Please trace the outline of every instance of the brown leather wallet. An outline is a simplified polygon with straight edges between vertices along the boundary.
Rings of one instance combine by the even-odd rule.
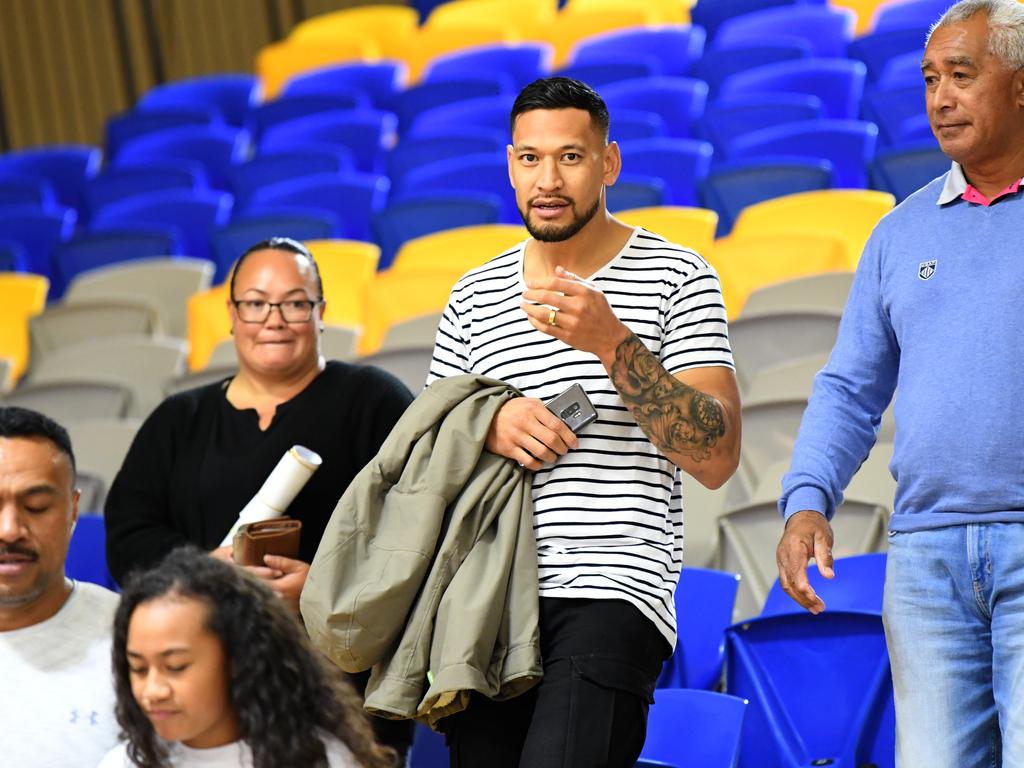
[[[284,517],[242,525],[235,534],[232,554],[234,561],[240,565],[264,565],[264,555],[278,555],[294,559],[298,555],[302,524],[300,520]]]

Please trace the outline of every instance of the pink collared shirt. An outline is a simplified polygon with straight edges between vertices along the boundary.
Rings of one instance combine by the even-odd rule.
[[[961,198],[968,202],[982,205],[987,207],[1002,197],[1018,192],[1024,179],[1018,179],[989,199],[968,183],[961,167],[958,163],[953,162],[951,169],[946,178],[945,184],[937,202],[938,205],[943,205],[956,199]]]

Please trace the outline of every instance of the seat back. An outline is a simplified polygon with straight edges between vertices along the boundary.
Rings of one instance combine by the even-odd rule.
[[[733,74],[720,85],[720,98],[727,99],[737,95],[776,92],[807,94],[818,97],[822,102],[826,117],[837,119],[854,119],[858,116],[866,78],[866,67],[862,62],[846,59],[824,58],[809,58],[782,62],[763,66]]]
[[[0,325],[0,358],[8,359],[10,366],[9,374],[13,384],[19,379],[29,364],[29,318],[44,310],[50,281],[44,276],[31,274],[5,273],[0,272],[0,302],[4,308],[4,320]]]
[[[367,287],[376,276],[380,258],[380,248],[372,243],[350,240],[306,240],[305,243],[317,261],[321,276],[326,304],[324,318],[325,324],[361,328],[364,322],[366,293]]]
[[[742,728],[748,702],[739,697],[709,691],[680,689],[662,689],[656,692],[655,703],[650,707],[646,740],[641,753],[641,759],[662,761],[677,766],[699,766],[703,768],[735,768],[739,756]]]
[[[632,226],[641,226],[673,243],[692,249],[703,255],[707,255],[711,249],[719,216],[714,211],[699,207],[659,206],[653,207],[628,209],[617,212],[615,217]]]
[[[844,557],[834,561],[835,578],[829,579],[822,577],[816,564],[810,565],[807,570],[808,581],[818,596],[824,601],[827,610],[847,611],[882,614],[886,561],[886,553],[880,552]],[[765,616],[789,613],[799,613],[805,611],[782,590],[780,583],[777,579],[773,584],[766,599],[761,615]]]
[[[748,699],[749,705],[743,731],[740,768],[778,768],[800,765],[894,765],[894,731],[891,675],[881,617],[877,615],[828,611],[816,616],[804,612],[758,618],[742,622],[727,630],[727,692]]]
[[[106,560],[104,517],[100,514],[79,514],[70,542],[64,566],[65,574],[68,578],[91,583],[116,591],[117,586],[107,569]]]
[[[730,342],[737,365],[737,376],[742,388],[747,389],[750,383],[760,370],[784,361],[813,354],[830,352],[835,341],[842,312],[795,307],[789,310],[769,311],[756,314],[750,311],[737,317],[730,324]]]
[[[725,20],[720,27],[714,41],[715,48],[729,48],[735,46],[754,44],[777,37],[796,38],[804,41],[811,46],[814,56],[822,57],[843,58],[853,34],[857,15],[849,9],[818,5],[808,4],[776,7],[751,12]]]
[[[438,327],[442,314],[441,312],[431,312],[392,324],[387,330],[379,350],[381,352],[411,348],[423,348],[434,345]]]
[[[428,374],[433,352],[433,345],[398,349],[380,350],[372,354],[364,356],[358,359],[359,364],[372,365],[378,367],[390,373],[400,380],[414,395],[422,391]]]
[[[461,274],[514,247],[528,236],[523,226],[500,224],[485,225],[455,228],[427,235],[405,242],[399,250],[390,268],[393,274],[441,270]]]
[[[130,387],[122,383],[73,380],[68,381],[21,385],[4,398],[4,404],[26,408],[44,413],[59,423],[67,424],[77,420],[94,418],[113,419],[127,418],[132,405],[132,393]]]
[[[743,307],[744,312],[753,315],[765,314],[785,310],[794,306],[820,309],[827,312],[842,312],[855,274],[851,271],[832,272],[807,275],[765,285],[753,290],[749,295]]]
[[[139,296],[84,300],[73,303],[54,305],[29,320],[31,350],[33,367],[47,355],[61,348],[105,337],[135,334],[149,336],[161,335],[164,330],[156,304]]]
[[[128,264],[116,264],[80,273],[70,285],[65,297],[67,303],[117,296],[141,296],[152,301],[159,307],[162,323],[168,335],[180,339],[187,339],[187,302],[189,295],[210,288],[214,270],[210,261],[187,258],[156,258],[139,260]]]

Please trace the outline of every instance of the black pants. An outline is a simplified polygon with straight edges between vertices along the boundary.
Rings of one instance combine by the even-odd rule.
[[[475,693],[466,710],[442,722],[449,743],[451,768],[632,768],[644,744],[648,706],[653,700],[653,689],[670,647],[651,622],[625,600],[540,599],[540,634],[545,675],[540,685],[518,698],[498,703]]]

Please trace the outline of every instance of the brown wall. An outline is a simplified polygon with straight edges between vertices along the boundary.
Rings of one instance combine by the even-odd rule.
[[[255,53],[263,46],[283,36],[299,20],[334,10],[368,4],[367,0],[0,0],[0,151],[53,143],[102,143],[104,122],[109,115],[130,108],[139,95],[160,82],[218,72],[250,72]]]

